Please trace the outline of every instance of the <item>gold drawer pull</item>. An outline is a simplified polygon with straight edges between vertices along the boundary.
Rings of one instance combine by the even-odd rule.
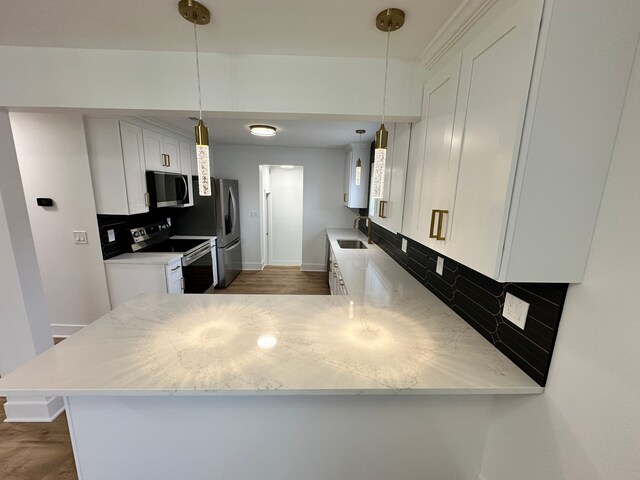
[[[435,234],[434,235],[435,220],[438,210],[432,210],[431,220],[430,223],[429,238],[437,238]]]
[[[379,217],[382,218],[387,218],[386,215],[386,205],[388,202],[389,201],[380,200],[379,207]]]
[[[443,222],[443,218],[446,213],[448,216],[448,210],[438,210],[438,227],[436,237],[437,240],[445,240],[446,238],[442,233]]]

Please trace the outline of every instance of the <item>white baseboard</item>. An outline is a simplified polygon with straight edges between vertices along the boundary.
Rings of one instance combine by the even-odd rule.
[[[246,270],[255,271],[263,270],[264,266],[264,264],[263,263],[255,262],[246,262],[248,263],[243,262],[242,265],[242,270]]]
[[[65,410],[63,397],[8,397],[4,406],[6,417],[5,422],[51,422]]]
[[[273,260],[273,261],[269,263],[269,265],[274,266],[300,266],[300,262],[296,261],[285,261]]]
[[[52,329],[54,338],[65,338],[75,333],[85,327],[86,325],[61,324],[51,324]]]
[[[301,271],[318,272],[326,272],[327,264],[325,263],[319,263],[321,264],[313,263],[303,263],[301,266]]]

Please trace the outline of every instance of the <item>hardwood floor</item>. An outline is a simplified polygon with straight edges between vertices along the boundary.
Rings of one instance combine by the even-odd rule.
[[[15,480],[77,480],[76,471],[66,417],[64,413],[51,423],[4,423],[4,398],[0,396],[0,479]],[[216,289],[211,293],[218,294],[283,294],[306,295],[330,295],[325,272],[301,272],[298,267],[283,267],[269,266],[261,271],[242,271],[227,289]]]
[[[76,480],[77,476],[66,417],[64,413],[51,423],[4,423],[5,418],[3,406],[6,398],[0,397],[0,441],[0,478],[10,480]]]
[[[242,271],[226,289],[214,289],[212,293],[217,294],[276,294],[285,295],[289,294],[296,295],[330,295],[326,272],[301,272],[298,266],[289,267],[285,266],[266,266],[262,271]]]

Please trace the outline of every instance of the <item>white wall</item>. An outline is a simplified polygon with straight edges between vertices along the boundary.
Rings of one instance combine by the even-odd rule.
[[[272,216],[270,233],[271,251],[269,258],[269,265],[302,265],[303,214],[303,192],[304,170],[301,166],[290,169],[284,169],[274,165],[271,169],[270,179]]]
[[[263,260],[261,249],[260,221],[259,214],[254,218],[250,218],[250,211],[260,212],[259,165],[295,165],[304,167],[304,177],[302,269],[323,271],[326,267],[326,238],[325,229],[335,227],[339,228],[352,227],[355,216],[353,212],[342,205],[343,176],[345,151],[341,149],[295,148],[216,145],[212,149],[213,176],[239,180],[243,269],[261,269]]]
[[[56,335],[68,335],[106,313],[110,309],[106,280],[102,258],[83,122],[82,116],[74,114],[10,113],[11,124],[38,261],[49,315]],[[74,244],[73,230],[87,230],[88,244],[82,245]],[[54,207],[44,208],[36,205],[36,197],[50,197],[55,201]]]
[[[497,400],[495,417],[488,434],[482,471],[484,480],[574,480],[634,480],[640,478],[640,351],[637,344],[640,337],[640,297],[638,293],[640,285],[640,190],[637,185],[640,178],[640,57],[638,53],[626,101],[583,284],[570,286],[562,317],[547,386],[543,395],[523,398],[501,398]]]
[[[1,295],[0,308],[0,375],[4,375],[53,345],[45,304],[44,296],[24,197],[22,193],[22,185],[11,130],[9,118],[6,112],[0,111],[0,286]]]
[[[192,113],[198,109],[192,52],[164,52],[0,46],[0,70],[2,74],[0,85],[0,105],[10,107],[55,107],[100,108],[155,111],[172,110]],[[337,119],[346,116],[357,116],[362,119],[378,119],[381,111],[385,61],[379,58],[342,58],[281,55],[239,55],[206,53],[200,53],[203,112],[229,112],[283,114],[291,113],[316,117],[326,115]],[[420,116],[422,89],[420,81],[420,68],[416,63],[391,59],[386,109],[389,120],[410,121]]]

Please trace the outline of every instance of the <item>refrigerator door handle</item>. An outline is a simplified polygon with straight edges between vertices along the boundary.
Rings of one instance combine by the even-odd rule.
[[[229,252],[238,247],[239,245],[240,247],[240,240],[237,240],[236,242],[226,247],[225,246],[225,251],[228,252]]]

